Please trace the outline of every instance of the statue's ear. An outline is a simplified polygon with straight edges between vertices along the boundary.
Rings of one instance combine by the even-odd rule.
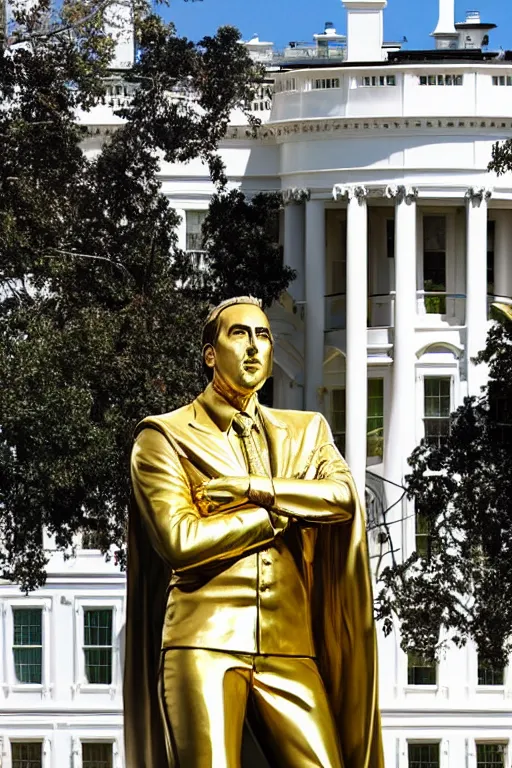
[[[203,357],[206,367],[213,369],[215,366],[215,350],[211,344],[207,344],[203,349]]]

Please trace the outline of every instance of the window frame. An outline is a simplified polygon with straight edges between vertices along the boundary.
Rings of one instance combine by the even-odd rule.
[[[51,748],[52,742],[50,738],[42,734],[40,735],[32,735],[25,737],[21,737],[17,734],[10,735],[6,732],[5,736],[7,743],[7,761],[6,768],[12,768],[13,764],[12,744],[20,744],[37,743],[41,745],[41,768],[50,768],[51,764]]]
[[[475,739],[475,768],[479,768],[482,764],[478,762],[478,747],[490,745],[491,746],[501,746],[504,748],[503,753],[503,768],[507,768],[509,764],[509,741],[506,739]],[[496,766],[496,768],[500,768],[500,766]]]
[[[448,421],[448,426],[450,421],[450,416],[453,411],[453,380],[448,380],[448,396],[449,400],[448,411],[448,415],[444,416],[427,416],[426,414],[425,401],[427,396],[426,394],[425,387],[427,380],[437,380],[439,381],[448,379],[447,375],[433,375],[427,374],[423,376],[423,388],[422,409],[423,439],[427,440],[426,427],[425,421],[429,420],[441,422],[442,421]],[[443,395],[439,395],[439,397],[443,397]]]
[[[102,595],[101,597],[75,597],[74,611],[75,615],[74,629],[73,672],[72,694],[75,696],[80,693],[109,693],[114,696],[119,690],[122,682],[122,674],[120,662],[120,655],[119,638],[122,628],[124,598],[118,595],[106,596]],[[86,676],[84,646],[85,610],[112,610],[112,678],[111,683],[89,683]]]
[[[408,768],[411,764],[410,759],[409,747],[414,746],[426,746],[437,745],[438,749],[438,768],[441,768],[442,764],[442,755],[441,751],[442,739],[407,739],[407,764]]]
[[[3,689],[5,694],[16,693],[40,693],[44,699],[53,691],[51,661],[51,633],[50,616],[53,606],[53,598],[14,597],[4,599],[2,607],[2,625],[4,641],[3,664]],[[13,648],[14,628],[14,609],[34,609],[41,610],[42,649],[41,660],[41,683],[21,683],[16,678]]]
[[[413,653],[412,651],[406,654],[407,690],[418,691],[436,691],[439,687],[439,662],[434,662],[435,678],[435,683],[414,683],[409,681],[409,672],[410,668],[409,661]],[[414,668],[420,668],[430,669],[433,667],[425,665],[422,668],[418,665]]]
[[[117,764],[118,748],[117,739],[113,738],[80,738],[78,748],[78,760],[79,768],[84,768],[84,757],[83,753],[84,749],[84,745],[92,744],[95,745],[109,745],[111,748],[111,764],[112,768],[116,768]]]
[[[202,237],[202,227],[205,219],[208,214],[208,208],[192,208],[184,210],[185,216],[184,228],[185,246],[185,250],[187,253],[205,251],[201,242],[198,247],[188,248],[188,237],[190,233],[191,236],[198,236]],[[193,214],[199,214],[201,218],[201,228],[199,233],[193,232],[189,232],[189,217]]]
[[[479,671],[480,667],[478,651],[476,651],[476,658],[475,687],[477,693],[503,693],[508,686],[509,680],[509,665],[506,665],[503,669],[503,683],[491,684],[487,683],[481,684],[479,682]]]

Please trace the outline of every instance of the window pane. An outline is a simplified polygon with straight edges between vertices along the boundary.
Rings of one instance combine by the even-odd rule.
[[[84,611],[84,643],[85,673],[87,681],[92,684],[110,684],[112,680],[112,609],[93,609]]]
[[[368,379],[368,406],[367,429],[367,457],[383,457],[384,430],[384,383],[383,379],[372,379]]]
[[[112,611],[109,609],[105,610],[84,610],[84,645],[105,646],[111,645],[112,639]]]
[[[434,446],[440,446],[450,433],[450,397],[451,381],[449,377],[441,377],[439,378],[429,377],[424,378],[424,416],[425,438],[428,442]]]
[[[417,553],[422,557],[428,560],[431,555],[431,546],[430,525],[429,521],[423,513],[417,512],[415,517],[416,525],[416,532],[415,541]]]
[[[202,226],[207,214],[207,211],[186,211],[186,250],[202,250],[203,246],[202,239]]]
[[[42,684],[42,648],[13,648],[14,663],[16,679],[19,683],[30,684]]]
[[[505,746],[502,744],[477,744],[477,768],[504,768],[505,764]]]
[[[408,685],[436,685],[437,679],[437,668],[436,663],[411,652],[408,655]]]
[[[12,760],[12,768],[41,768],[42,764],[42,747],[41,743],[33,742],[28,743],[14,742],[11,744]]]
[[[42,641],[42,609],[13,609],[14,636],[13,645],[41,645]]]
[[[19,683],[30,684],[41,684],[42,680],[42,609],[13,609],[13,657],[16,678]]]
[[[112,744],[106,743],[82,743],[82,768],[112,768]]]
[[[439,754],[439,744],[437,743],[423,744],[408,744],[408,768],[439,768],[440,761]]]

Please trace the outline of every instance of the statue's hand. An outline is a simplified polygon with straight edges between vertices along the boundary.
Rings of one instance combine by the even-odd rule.
[[[243,505],[248,502],[250,480],[247,475],[246,477],[224,477],[211,480],[199,487],[196,493],[196,501],[202,510],[206,509],[208,514],[213,514]]]

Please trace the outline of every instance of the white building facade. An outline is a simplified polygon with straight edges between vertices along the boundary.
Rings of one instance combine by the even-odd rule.
[[[492,300],[512,301],[512,175],[497,177],[487,171],[493,143],[512,136],[512,57],[485,52],[486,36],[494,25],[482,23],[474,11],[456,25],[452,0],[441,0],[434,50],[406,52],[383,39],[384,0],[342,0],[348,15],[346,40],[329,23],[312,46],[296,43],[280,56],[256,37],[247,44],[253,55],[268,64],[269,80],[252,107],[263,121],[255,139],[237,113],[221,148],[231,185],[249,194],[280,189],[286,202],[280,226],[284,260],[299,273],[280,304],[271,309],[276,345],[273,397],[274,406],[323,411],[353,471],[360,491],[376,501],[370,505],[370,538],[375,571],[387,564],[388,541],[381,535],[379,507],[389,507],[393,547],[405,557],[428,542],[409,504],[400,497],[409,454],[423,437],[442,441],[450,412],[485,383],[485,370],[470,361],[485,344]],[[0,751],[2,768],[119,768],[123,765],[121,681],[125,579],[94,550],[80,550],[73,560],[52,559],[47,587],[24,599],[14,586],[0,585],[0,661],[3,685],[0,691]],[[475,648],[451,649],[435,668],[402,653],[397,632],[380,643],[381,699],[387,768],[479,768],[512,766],[512,672],[480,667]],[[204,165],[193,161],[185,166],[161,165],[162,189],[183,218],[179,232],[180,246],[192,252],[201,249],[200,229],[213,189]],[[108,109],[97,109],[87,120],[101,129],[117,122]],[[126,96],[121,76],[111,84],[114,107]],[[92,152],[101,135],[86,147]]]

